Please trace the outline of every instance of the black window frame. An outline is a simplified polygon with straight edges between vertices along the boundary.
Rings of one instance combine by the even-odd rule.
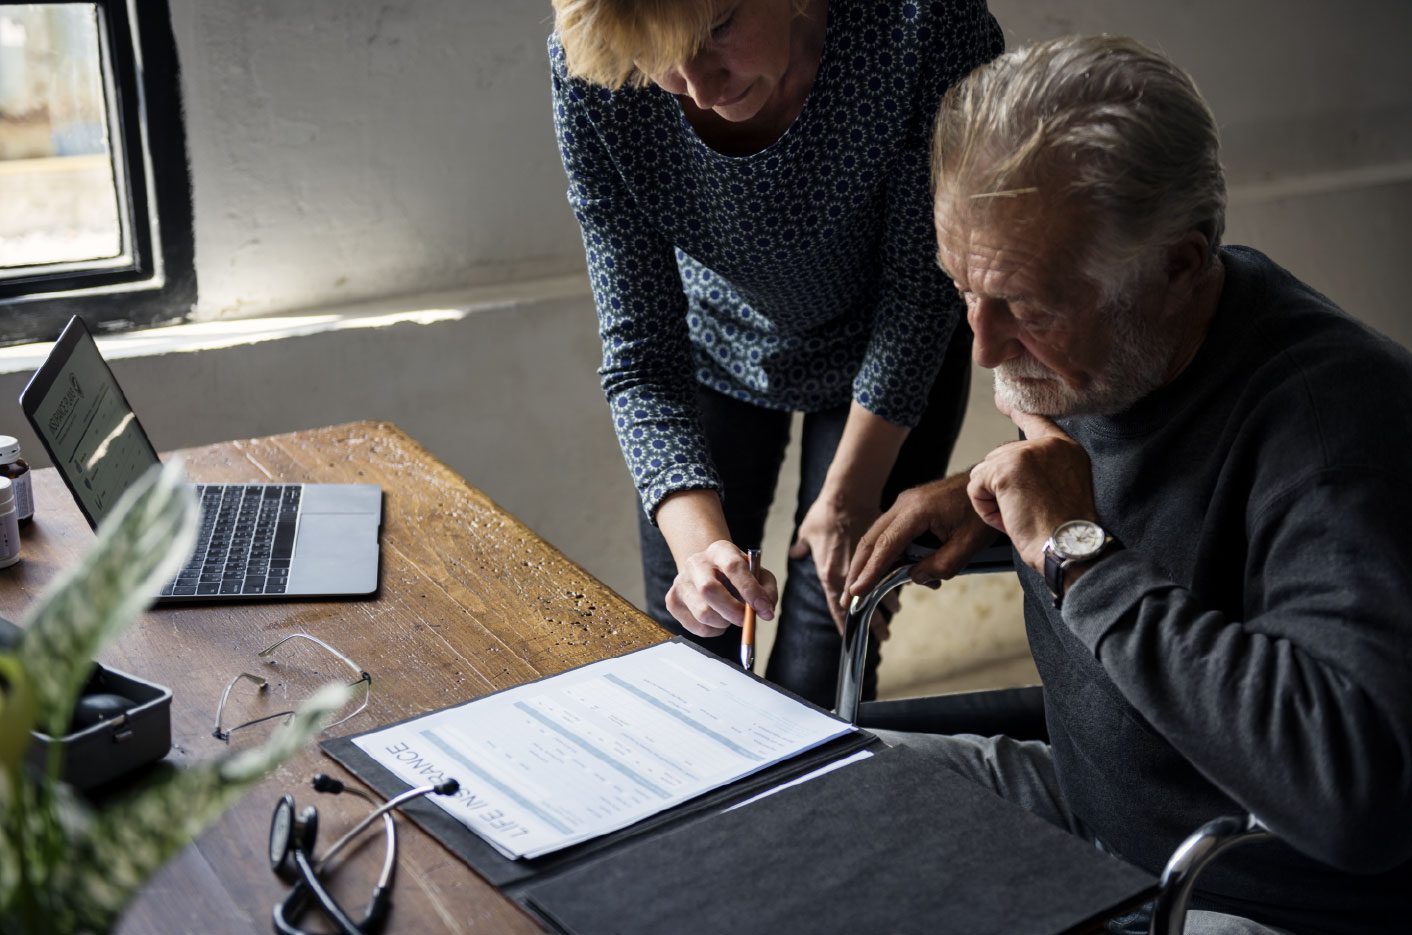
[[[79,315],[97,334],[180,320],[188,316],[197,298],[191,188],[182,115],[179,65],[168,0],[0,0],[0,6],[88,4],[97,7],[100,45],[106,58],[105,86],[108,94],[109,134],[114,159],[122,159],[122,179],[116,176],[120,214],[125,210],[129,222],[123,226],[124,247],[129,251],[128,262],[118,266],[107,260],[56,263],[51,271],[37,264],[30,274],[0,279],[0,345],[55,339],[72,315]]]

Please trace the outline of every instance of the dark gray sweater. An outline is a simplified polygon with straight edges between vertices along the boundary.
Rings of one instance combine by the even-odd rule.
[[[1060,423],[1090,452],[1100,519],[1127,547],[1097,563],[1072,589],[1059,616],[1040,577],[1023,569],[1029,639],[1046,687],[1047,713],[1061,785],[1078,817],[1113,851],[1155,872],[1185,834],[1216,815],[1253,812],[1287,843],[1232,851],[1204,877],[1204,904],[1303,932],[1405,932],[1412,923],[1412,462],[1412,355],[1349,317],[1255,250],[1226,248],[1227,278],[1216,318],[1199,354],[1177,379],[1118,417],[1081,417]]]

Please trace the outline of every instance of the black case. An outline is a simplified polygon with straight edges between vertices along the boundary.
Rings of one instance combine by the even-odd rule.
[[[112,781],[165,756],[171,749],[170,707],[172,695],[169,689],[127,673],[95,664],[82,694],[103,692],[120,695],[132,701],[134,705],[124,714],[56,739],[36,730],[26,756],[30,767],[41,772],[46,769],[51,748],[57,743],[61,751],[61,779],[81,791],[87,791]],[[16,647],[24,631],[0,617],[0,648]]]

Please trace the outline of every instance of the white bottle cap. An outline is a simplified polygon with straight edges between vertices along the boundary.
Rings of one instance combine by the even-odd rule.
[[[0,515],[13,510],[15,505],[15,498],[12,483],[9,478],[0,477]]]
[[[7,464],[15,461],[19,459],[21,455],[21,447],[19,441],[14,437],[0,435],[0,464]]]

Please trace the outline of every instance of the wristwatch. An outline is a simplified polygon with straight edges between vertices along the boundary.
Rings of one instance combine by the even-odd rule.
[[[1094,561],[1118,541],[1096,523],[1088,520],[1072,520],[1059,525],[1043,547],[1045,581],[1054,597],[1054,607],[1060,608],[1065,589],[1065,572],[1072,565]]]

